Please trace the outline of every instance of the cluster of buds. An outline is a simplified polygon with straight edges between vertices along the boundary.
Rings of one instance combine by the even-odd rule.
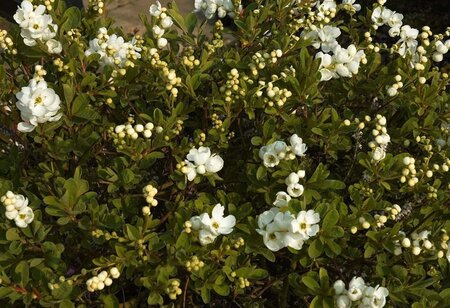
[[[244,246],[245,244],[245,240],[241,237],[239,237],[234,243],[233,245],[235,249],[239,249],[239,248]]]
[[[413,187],[417,184],[419,180],[417,176],[416,177],[417,173],[415,165],[415,159],[412,157],[407,156],[403,158],[403,165],[405,166],[402,171],[402,175],[399,182],[403,183],[407,182],[409,186]]]
[[[167,9],[161,6],[159,2],[154,3],[156,4],[151,5],[149,11],[152,16],[156,19],[156,24],[152,27],[153,36],[157,41],[157,46],[161,49],[167,46],[168,42],[163,36],[166,30],[173,26],[173,21],[171,17],[167,15]]]
[[[158,191],[155,187],[150,184],[147,184],[143,189],[144,196],[148,205],[149,206],[144,206],[142,209],[142,211],[144,215],[148,215],[150,214],[150,210],[152,206],[154,207],[158,205],[158,201],[154,198],[156,195]]]
[[[6,30],[0,30],[0,52],[5,52],[9,54],[15,55],[17,54],[17,50],[14,48],[14,44],[12,40],[8,35],[8,34]]]
[[[56,0],[45,0],[44,3],[45,7],[46,5],[46,10],[48,11],[52,11],[53,9],[53,5],[55,1]]]
[[[166,89],[172,93],[173,97],[177,97],[178,93],[178,89],[176,87],[180,86],[182,81],[180,77],[177,77],[176,73],[174,69],[169,69],[165,66],[162,70],[164,78],[166,79]]]
[[[138,138],[141,133],[144,138],[148,139],[152,136],[152,132],[154,128],[154,124],[150,122],[149,122],[144,125],[140,124],[137,124],[133,126],[132,123],[124,124],[116,126],[113,131],[112,135],[115,135],[112,137],[116,137],[119,139],[123,139],[127,137],[131,138],[131,139],[135,140]]]
[[[252,63],[249,64],[249,67],[253,76],[258,76],[258,71],[264,69],[268,63],[272,63],[273,64],[277,63],[278,59],[282,57],[283,53],[282,50],[278,49],[274,50],[270,53],[266,52],[263,53],[257,52],[252,56]]]
[[[429,252],[435,249],[434,245],[428,238],[430,231],[425,230],[419,233],[414,232],[411,234],[411,238],[408,238],[404,232],[399,232],[404,238],[400,241],[396,242],[396,247],[394,251],[394,255],[400,255],[402,252],[402,248],[410,249],[412,254],[416,256],[424,253],[428,251]]]
[[[177,135],[177,137],[181,133],[183,129],[184,121],[180,119],[178,119],[175,123],[174,128],[172,130],[173,134]],[[168,135],[167,137],[166,135],[166,141],[170,140],[169,139]]]
[[[211,43],[205,42],[205,47],[209,54],[212,54],[216,52],[216,50],[222,48],[224,45],[223,37],[222,33],[224,29],[223,24],[221,20],[217,20],[215,24],[214,30],[213,33],[213,39]]]
[[[222,128],[223,122],[220,118],[215,112],[213,115],[212,113],[211,119],[213,127],[217,129],[224,129]]]
[[[288,98],[292,96],[292,92],[287,89],[281,89],[278,87],[273,85],[273,82],[268,82],[267,84],[263,81],[259,81],[260,86],[266,87],[266,97],[264,97],[264,101],[269,107],[273,107],[275,105],[282,107],[286,102]],[[264,93],[260,90],[256,92],[256,96],[261,97]],[[272,77],[276,77],[278,76],[274,76]]]
[[[430,27],[428,26],[423,26],[422,28],[422,32],[420,33],[420,37],[422,41],[423,45],[428,46],[430,45],[430,41],[429,38],[432,37],[433,34]]]
[[[33,78],[37,81],[39,81],[44,80],[44,76],[47,75],[47,71],[40,65],[37,65],[34,67],[35,71]]]
[[[117,239],[119,238],[118,234],[114,231],[110,233],[106,231],[104,231],[100,229],[96,229],[92,231],[91,234],[93,237],[98,238],[104,237],[105,240]]]
[[[444,61],[443,60],[443,56],[448,53],[450,46],[450,39],[443,43],[443,42],[439,40],[435,42],[435,46],[434,46],[436,51],[433,53],[432,57],[433,61],[438,62]]]
[[[430,186],[426,189],[428,190],[427,197],[429,199],[437,199],[437,192],[438,190],[432,186]]]
[[[240,82],[239,78],[240,76],[238,70],[234,68],[228,73],[227,74],[227,80],[225,85],[220,88],[220,92],[225,93],[225,102],[230,103],[234,101],[232,100],[238,100],[240,97],[245,95],[245,93],[244,89],[240,86]]]
[[[187,271],[192,272],[196,272],[200,270],[205,265],[203,261],[199,260],[200,259],[196,256],[194,256],[188,261],[186,261],[185,266]]]
[[[200,65],[200,61],[194,57],[194,51],[192,47],[188,47],[184,52],[184,54],[182,58],[182,62],[187,68],[192,69],[196,66],[198,66]]]
[[[238,287],[242,289],[243,289],[250,286],[250,283],[248,279],[247,278],[239,277],[238,276],[237,285]]]
[[[373,160],[377,162],[385,159],[387,146],[390,141],[390,137],[387,132],[386,123],[387,122],[385,117],[378,114],[376,116],[376,124],[375,129],[372,130],[372,135],[375,137],[373,141],[369,142],[369,146],[372,150],[372,156]]]
[[[5,195],[0,198],[0,200],[4,205],[6,207],[6,211],[5,216],[10,220],[14,220],[17,226],[21,228],[25,228],[33,221],[34,217],[34,213],[32,209],[28,205],[28,199],[22,195],[13,193],[12,191],[8,191]]]
[[[397,75],[393,78],[395,79],[395,83],[388,88],[387,91],[388,96],[390,96],[392,97],[398,94],[398,89],[402,88],[403,86],[402,78],[401,75]]]
[[[64,64],[63,60],[60,58],[56,58],[53,62],[53,63],[56,67],[58,72],[64,72],[62,71],[68,72],[69,70],[69,66]],[[73,73],[72,74],[73,76]]]
[[[171,300],[176,300],[177,296],[181,295],[182,293],[182,289],[180,288],[180,284],[179,280],[172,280],[170,284],[166,289],[166,292]]]
[[[401,212],[401,208],[399,205],[395,204],[391,207],[387,207],[385,210],[386,214],[383,215],[377,214],[374,215],[375,222],[377,227],[379,228],[383,226],[388,220],[389,219],[394,220],[396,219],[398,214]]]
[[[96,12],[101,15],[102,14],[104,13],[104,7],[105,5],[103,1],[101,0],[88,0],[88,6],[89,10]]]
[[[86,281],[87,291],[92,292],[103,290],[105,286],[109,286],[112,284],[113,280],[119,278],[120,274],[119,270],[115,267],[113,267],[109,270],[109,274],[107,271],[103,271],[98,274],[98,275],[91,278]]]
[[[442,249],[443,250],[439,250],[437,254],[437,257],[440,258],[444,257],[444,252],[446,249],[446,256],[449,262],[450,262],[450,251],[448,243],[449,239],[449,237],[446,230],[445,229],[441,229],[442,233],[441,237],[440,246]]]
[[[81,34],[80,29],[77,28],[73,28],[66,32],[67,37],[72,41],[77,42],[81,45],[79,46],[83,46],[84,45],[80,42]]]
[[[203,132],[199,133],[197,136],[198,142],[197,142],[199,146],[202,146],[206,140],[206,134]]]
[[[192,227],[193,225],[191,221],[189,220],[188,220],[183,224],[184,230],[187,234],[188,234],[192,232]],[[184,162],[182,162],[176,165],[179,170],[180,168],[181,172],[185,173],[182,168],[184,167],[187,171],[187,167],[186,167]],[[181,167],[179,168],[179,164]]]

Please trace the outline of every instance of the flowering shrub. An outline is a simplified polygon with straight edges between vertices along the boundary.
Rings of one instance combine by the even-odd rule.
[[[192,1],[193,13],[181,17],[175,3],[166,8],[156,1],[140,17],[147,31],[141,35],[126,34],[104,15],[103,1],[90,1],[85,11],[65,7],[64,1],[24,0],[14,17],[18,25],[0,31],[0,118],[0,197],[0,299],[7,305],[57,307],[117,307],[121,304],[136,307],[151,305],[193,307],[209,304],[219,307],[237,306],[384,307],[446,307],[450,301],[449,195],[450,132],[448,56],[450,30],[434,35],[429,27],[415,29],[403,23],[403,14],[393,11],[381,0],[365,7],[352,0],[336,1],[256,0]]]

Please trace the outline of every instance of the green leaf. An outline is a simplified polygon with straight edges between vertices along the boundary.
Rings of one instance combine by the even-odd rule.
[[[6,231],[6,238],[9,242],[10,241],[20,240],[20,236],[19,231],[17,228],[11,228]]]
[[[339,219],[339,212],[335,209],[331,209],[326,215],[323,221],[323,222],[322,226],[323,230],[329,230],[333,227],[335,226]]]
[[[147,303],[150,305],[162,305],[163,303],[163,297],[156,291],[151,291],[147,299]]]
[[[67,106],[69,106],[73,99],[75,94],[72,86],[67,84],[63,84],[64,95]]]
[[[75,308],[75,305],[68,299],[64,299],[66,300],[61,301],[59,305],[59,308]]]
[[[29,280],[29,266],[27,261],[20,261],[16,267],[15,268],[14,272],[18,275],[20,280],[20,284],[23,286],[25,286],[28,284]]]
[[[302,277],[302,281],[306,286],[307,288],[313,291],[313,294],[318,294],[320,291],[320,287],[317,281],[312,278],[313,277],[308,276],[304,276]]]
[[[308,255],[313,259],[318,257],[322,254],[323,250],[323,246],[321,241],[319,240],[321,239],[315,239],[310,245],[308,248]]]
[[[119,302],[115,295],[109,294],[102,294],[99,299],[101,300],[104,305],[104,308],[118,308],[119,306]]]

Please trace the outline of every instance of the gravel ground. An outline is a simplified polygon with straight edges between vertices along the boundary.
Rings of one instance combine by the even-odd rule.
[[[138,16],[139,13],[144,13],[148,14],[149,6],[157,1],[155,0],[113,0],[107,4],[107,11],[108,15],[114,18],[117,22],[120,25],[128,32],[132,32],[136,30],[143,31],[140,20]],[[176,2],[182,14],[185,15],[192,11],[194,6],[194,0],[178,0],[174,2]],[[173,1],[169,0],[160,0],[160,3],[164,6]],[[85,4],[88,1],[84,0]]]

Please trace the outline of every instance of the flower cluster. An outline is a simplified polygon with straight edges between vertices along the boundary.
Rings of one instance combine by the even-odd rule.
[[[58,121],[61,118],[62,114],[58,112],[60,108],[60,99],[53,89],[49,88],[45,80],[41,78],[39,79],[41,80],[31,79],[27,87],[22,87],[20,92],[16,94],[17,101],[16,104],[21,113],[21,117],[23,121],[18,124],[18,130],[22,132],[30,132],[34,130],[38,124],[48,122]]]
[[[361,277],[353,277],[349,284],[348,290],[346,288],[345,283],[341,280],[336,281],[333,286],[335,293],[335,301],[336,307],[340,308],[355,307],[365,307],[380,308],[385,306],[386,302],[386,298],[389,294],[388,288],[381,287],[378,285],[375,287],[368,286]]]
[[[19,25],[21,29],[21,35],[24,40],[25,45],[30,46],[36,46],[38,41],[45,44],[46,44],[49,53],[60,53],[62,50],[62,46],[60,42],[54,39],[58,30],[58,25],[54,24],[51,16],[45,13],[46,7],[43,5],[37,5],[35,8],[30,1],[24,0],[14,15],[14,19]]]
[[[403,158],[403,165],[405,166],[402,171],[402,175],[400,179],[400,183],[405,183],[407,180],[410,187],[415,186],[419,181],[418,177],[416,175],[417,173],[415,165],[416,160],[412,157],[407,156]]]
[[[376,121],[377,121],[375,129],[372,130],[372,134],[375,138],[375,140],[370,142],[369,146],[372,150],[372,157],[374,161],[378,162],[382,160],[386,157],[386,151],[387,147],[391,140],[390,136],[387,132],[386,123],[387,122],[385,117],[377,113],[376,117]]]
[[[259,156],[263,161],[264,165],[269,168],[275,167],[279,164],[281,159],[288,160],[293,160],[297,156],[301,157],[305,155],[307,148],[306,144],[304,144],[302,138],[297,136],[299,135],[295,134],[290,137],[290,147],[283,141],[278,140],[268,145],[262,147],[259,151]]]
[[[443,60],[444,55],[448,53],[450,46],[450,39],[447,39],[443,44],[443,42],[439,40],[435,42],[435,46],[434,46],[436,51],[433,53],[432,57],[433,61],[438,62],[444,61]]]
[[[17,226],[21,228],[25,228],[33,221],[34,217],[34,213],[32,209],[28,205],[28,199],[22,195],[18,194],[15,194],[9,190],[5,195],[0,198],[0,201],[6,206],[6,211],[5,215],[8,219],[13,220]]]
[[[168,288],[166,288],[166,292],[169,296],[170,299],[175,300],[176,300],[177,296],[181,295],[182,294],[182,290],[180,287],[180,281],[178,280],[172,280]]]
[[[141,59],[141,53],[140,55],[141,48],[137,46],[135,38],[131,41],[126,42],[123,37],[116,35],[117,34],[108,35],[108,31],[104,26],[98,30],[97,37],[89,42],[89,48],[85,51],[85,55],[88,56],[95,54],[101,55],[99,61],[101,68],[105,66],[116,66],[120,68],[131,67],[135,66],[132,60]],[[126,70],[118,70],[121,75],[126,74]]]
[[[363,50],[357,50],[356,46],[352,44],[345,48],[340,47],[342,46],[338,46],[333,49],[331,54],[320,52],[316,53],[316,58],[320,58],[321,62],[319,70],[321,74],[321,81],[325,81],[329,80],[333,78],[346,77],[351,77],[358,73],[359,69],[360,63],[366,63],[366,56]]]
[[[104,11],[104,5],[105,5],[103,0],[88,0],[88,8],[93,11],[96,12],[101,15]]]
[[[401,32],[400,29],[402,25],[403,15],[387,8],[383,6],[378,6],[372,11],[371,19],[373,23],[373,27],[375,30],[379,27],[386,25],[390,26],[389,35],[392,37],[398,36]]]
[[[401,231],[398,233],[404,238],[396,242],[396,247],[394,251],[394,255],[400,255],[402,252],[402,247],[405,248],[410,249],[412,254],[416,256],[427,251],[431,251],[435,249],[434,245],[428,238],[431,232],[429,230],[425,230],[419,233],[415,232],[411,233],[411,239],[407,237],[405,233]]]
[[[116,126],[114,129],[114,133],[116,134],[119,139],[123,139],[127,137],[127,136],[134,140],[138,139],[141,133],[144,138],[148,139],[152,136],[152,132],[154,128],[154,124],[150,122],[149,122],[144,125],[140,124],[133,125],[129,123]]]
[[[155,187],[150,184],[148,185],[146,185],[143,189],[144,196],[148,205],[149,206],[144,206],[142,209],[143,214],[145,215],[149,215],[151,207],[153,206],[153,207],[158,205],[158,201],[154,198],[156,195],[158,191]]]
[[[164,32],[173,25],[173,21],[171,17],[167,15],[167,9],[161,6],[160,2],[158,0],[156,3],[151,5],[149,10],[150,14],[157,19],[158,24],[153,26],[152,30],[154,38],[157,39],[157,45],[160,50],[166,46],[167,46],[168,40],[162,36],[166,33]]]
[[[202,245],[207,245],[214,242],[216,238],[220,235],[226,235],[231,233],[236,223],[236,219],[233,215],[229,215],[224,218],[224,205],[218,204],[213,208],[211,218],[208,213],[204,213],[198,216],[193,216],[190,220],[185,222],[185,229],[186,233],[191,233],[193,229],[194,231],[198,231],[199,240]]]
[[[320,218],[318,213],[314,212],[314,210],[302,211],[296,216],[289,211],[282,212],[277,208],[271,208],[271,209],[262,213],[258,218],[258,228],[256,231],[263,236],[263,241],[267,248],[273,251],[278,251],[285,247],[289,247],[299,251],[302,247],[304,242],[319,232],[319,224]]]
[[[98,274],[98,275],[91,278],[86,281],[87,291],[92,292],[103,290],[105,286],[109,286],[111,285],[113,281],[112,279],[118,279],[120,275],[120,274],[119,270],[115,267],[113,267],[109,270],[109,274],[107,271],[103,271]]]
[[[194,4],[194,8],[195,8],[194,12],[202,12],[207,19],[211,19],[215,17],[217,12],[218,18],[223,18],[227,15],[233,18],[234,17],[235,7],[232,0],[195,0]],[[240,4],[238,10],[242,10]]]
[[[294,198],[298,197],[302,195],[304,191],[304,189],[303,185],[299,183],[300,179],[303,179],[305,176],[305,171],[303,170],[299,170],[298,172],[294,172],[290,173],[288,177],[284,180],[287,186],[287,192],[289,196]],[[277,193],[277,199],[279,194],[280,193]]]
[[[14,44],[11,38],[11,37],[8,36],[8,32],[5,30],[0,30],[0,52],[6,52],[6,53],[14,55],[17,54],[17,49],[14,48]]]
[[[201,146],[197,149],[193,147],[189,152],[186,157],[187,158],[184,162],[182,167],[180,164],[180,169],[186,176],[189,181],[193,181],[197,175],[211,174],[219,172],[223,168],[224,162],[222,158],[217,154],[211,154],[210,148]]]
[[[197,256],[193,256],[189,261],[186,261],[185,266],[187,271],[191,272],[192,271],[196,272],[200,270],[200,269],[204,267],[204,262],[200,260],[199,259]]]

